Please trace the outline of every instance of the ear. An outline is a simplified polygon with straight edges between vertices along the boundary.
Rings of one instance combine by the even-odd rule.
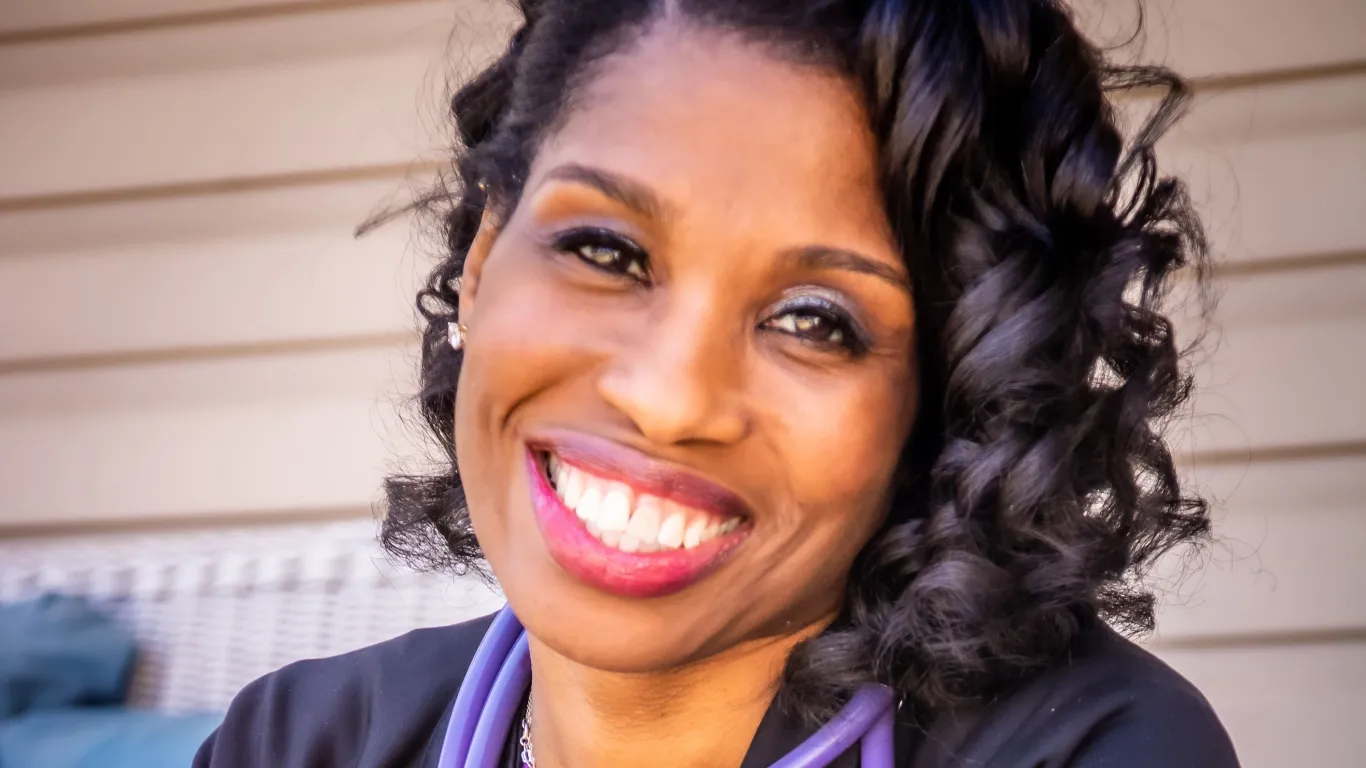
[[[473,314],[483,268],[499,232],[499,225],[496,216],[490,212],[490,206],[486,206],[477,232],[466,255],[461,276],[458,307],[458,315],[464,323],[468,324]]]

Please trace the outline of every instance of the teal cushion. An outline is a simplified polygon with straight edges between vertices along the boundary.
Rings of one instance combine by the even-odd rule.
[[[132,635],[80,597],[48,595],[31,601],[0,606],[0,719],[35,710],[122,703],[127,681],[134,659],[135,647]]]
[[[0,768],[185,768],[190,765],[197,748],[221,722],[221,715],[168,716],[146,711],[110,707],[37,711],[0,722]]]

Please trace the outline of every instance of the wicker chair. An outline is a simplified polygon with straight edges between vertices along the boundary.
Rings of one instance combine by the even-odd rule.
[[[291,661],[346,652],[421,627],[457,622],[495,610],[503,600],[473,577],[455,578],[408,572],[387,561],[377,544],[373,520],[102,534],[0,540],[0,601],[14,601],[49,592],[83,595],[135,633],[141,649],[128,704],[173,713],[222,710],[246,683]]]

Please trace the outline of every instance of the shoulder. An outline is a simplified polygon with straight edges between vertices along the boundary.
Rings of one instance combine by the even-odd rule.
[[[232,768],[239,766],[273,765],[282,768],[307,765],[376,764],[412,764],[434,736],[491,621],[491,616],[457,625],[417,630],[379,644],[335,657],[296,662],[251,683],[233,700],[222,725],[201,747],[194,763],[196,768]]]
[[[937,754],[923,766],[956,765],[954,758],[970,764],[973,759],[992,766],[1043,765],[1091,768],[1237,768],[1238,761],[1230,739],[1210,704],[1191,683],[1155,656],[1099,623],[1079,637],[1068,657],[1025,682],[1007,696],[977,712],[941,718],[931,730],[925,751]]]

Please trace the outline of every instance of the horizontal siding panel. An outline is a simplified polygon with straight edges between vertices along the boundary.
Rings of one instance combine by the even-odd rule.
[[[471,46],[491,44],[506,37],[510,12],[504,3],[479,0],[445,0],[441,2],[342,3],[322,13],[298,13],[211,24],[195,24],[109,34],[86,35],[43,42],[6,45],[0,32],[0,88],[18,89],[85,84],[138,77],[296,64],[311,60],[391,52],[423,53],[434,67],[444,62],[449,51],[464,51]]]
[[[1366,70],[1267,82],[1248,82],[1233,88],[1196,89],[1187,115],[1173,127],[1165,143],[1204,146],[1236,145],[1244,142],[1310,135],[1340,134],[1366,128]],[[1121,101],[1124,123],[1132,126],[1154,103],[1151,97]]]
[[[1356,0],[1307,0],[1294,4],[1278,3],[1273,0],[1141,0],[1149,18],[1142,46],[1126,46],[1134,57],[1146,61],[1163,61],[1195,75],[1207,76],[1274,68],[1300,68],[1366,58],[1366,45],[1357,31],[1366,27],[1366,11]],[[116,4],[97,0],[48,0],[40,3],[17,0],[0,0],[0,32],[134,22],[158,17],[251,12],[292,6],[301,11],[339,4],[325,0],[122,0]],[[1103,44],[1126,42],[1133,34],[1136,3],[1107,3],[1082,0],[1072,3],[1082,28]],[[449,7],[449,2],[399,2],[376,0],[375,7],[390,13],[409,13],[429,7]],[[494,0],[465,2],[465,6],[499,6]],[[304,17],[325,15],[303,13]]]
[[[1108,49],[1128,42],[1119,51],[1120,60],[1167,64],[1188,76],[1207,77],[1275,70],[1308,68],[1366,59],[1366,39],[1358,33],[1366,26],[1366,7],[1357,0],[1310,0],[1298,3],[1284,3],[1273,0],[1140,0],[1136,2],[1098,2],[1094,0],[1075,0],[1069,4],[1075,9],[1079,26]],[[1136,13],[1141,5],[1146,17],[1143,34],[1132,44]]]
[[[304,61],[263,67],[184,73],[0,93],[0,122],[5,140],[0,145],[0,198],[236,178],[378,164],[406,163],[432,151],[435,144],[421,127],[420,114],[435,115],[436,91],[423,88],[434,57],[423,51],[402,52]]]
[[[0,363],[205,347],[253,345],[310,340],[411,333],[416,325],[412,304],[419,279],[429,265],[410,244],[410,231],[396,224],[358,240],[345,230],[288,233],[188,243],[165,243],[65,255],[0,258],[0,322],[24,332],[0,336]]]
[[[1163,659],[1188,678],[1204,693],[1220,716],[1233,739],[1244,768],[1286,768],[1290,766],[1320,766],[1336,768],[1359,765],[1366,750],[1366,729],[1361,728],[1361,713],[1366,711],[1366,644],[1327,644],[1323,645],[1158,652]]]
[[[1360,506],[1366,495],[1366,454],[1359,456],[1306,461],[1241,462],[1225,466],[1200,468],[1188,472],[1189,488],[1211,500],[1215,539],[1204,552],[1175,551],[1149,580],[1160,602],[1158,640],[1222,637],[1249,634],[1312,632],[1323,628],[1366,627],[1366,602],[1361,599],[1359,584],[1366,583],[1366,561],[1360,557],[1361,542],[1366,541],[1366,514]]]
[[[158,17],[257,11],[290,7],[325,7],[336,0],[121,0],[115,3],[104,0],[45,0],[39,3],[28,0],[0,0],[0,31],[11,33],[18,31],[124,23]]]
[[[426,190],[428,174],[415,174],[407,180],[388,173],[377,179],[312,180],[243,190],[227,189],[194,194],[144,199],[126,197],[82,206],[0,211],[0,255],[53,256],[107,249],[133,248],[170,242],[185,243],[320,230],[349,234],[362,222],[379,212],[398,209]]]
[[[1366,74],[1250,87],[1198,95],[1191,111],[1161,143],[1159,156],[1163,173],[1183,177],[1203,218],[1215,256],[1222,261],[1239,261],[1366,250],[1366,221],[1355,213],[1366,206]],[[1133,126],[1151,102],[1127,103],[1126,121]]]
[[[380,348],[227,360],[191,361],[55,374],[9,375],[0,380],[0,464],[6,468],[6,481],[0,488],[0,523],[31,525],[86,520],[141,520],[194,515],[242,515],[362,507],[374,500],[382,477],[397,457],[413,455],[418,433],[402,425],[395,413],[413,387],[414,352]]]
[[[1183,454],[1222,453],[1261,448],[1366,441],[1366,410],[1357,406],[1361,391],[1366,391],[1366,355],[1356,354],[1366,333],[1366,271],[1366,262],[1329,268],[1238,276],[1219,283],[1223,294],[1212,325],[1191,358],[1198,366],[1196,395],[1192,411],[1172,424],[1170,432]],[[1195,326],[1183,319],[1178,326],[1178,342],[1192,341]]]
[[[1248,142],[1233,146],[1205,148],[1180,147],[1162,151],[1163,172],[1185,178],[1209,235],[1212,252],[1219,261],[1232,262],[1288,258],[1327,253],[1358,252],[1366,250],[1366,220],[1358,213],[1366,207],[1366,129],[1345,133]]]
[[[421,40],[405,47],[356,42],[350,55],[321,55],[317,46],[340,45],[324,24],[283,36],[277,48],[292,57],[271,60],[269,35],[253,34],[226,44],[201,39],[178,43],[192,51],[262,49],[237,65],[215,60],[212,68],[195,70],[170,65],[142,75],[107,79],[121,65],[105,62],[96,70],[102,77],[0,91],[0,165],[8,171],[0,180],[0,199],[315,170],[401,164],[442,153],[448,142],[442,98],[447,70],[468,71],[500,46],[502,36],[479,30],[505,27],[505,20],[473,21],[456,25],[465,35],[447,47],[445,35],[432,33],[439,23],[412,24],[388,36],[400,40],[408,33]],[[1283,115],[1302,111],[1303,95],[1286,86],[1259,92],[1241,90],[1214,110],[1234,132],[1223,138],[1240,141],[1246,134],[1236,116]],[[1360,87],[1352,77],[1324,93],[1314,110],[1329,121],[1360,114]],[[0,71],[53,73],[55,65],[15,62]],[[151,57],[160,46],[153,41],[126,41],[133,55]],[[159,33],[155,36],[232,35],[214,28]],[[1270,126],[1292,127],[1279,118],[1268,118]],[[53,62],[83,58],[63,52]],[[371,14],[382,9],[368,8],[348,13]],[[366,30],[375,25],[354,22],[355,29]]]

